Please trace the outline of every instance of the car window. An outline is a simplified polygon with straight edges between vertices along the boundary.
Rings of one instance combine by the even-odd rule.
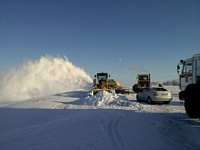
[[[168,91],[166,89],[162,88],[153,88],[154,91]]]
[[[146,88],[142,91],[144,92],[148,92],[149,90],[149,88]]]
[[[141,91],[142,93],[146,92],[146,89],[144,89]]]

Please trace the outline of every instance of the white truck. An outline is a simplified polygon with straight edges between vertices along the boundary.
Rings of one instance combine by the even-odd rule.
[[[198,54],[196,54],[192,57],[185,60],[180,60],[180,62],[177,66],[177,71],[179,75],[179,83],[180,88],[179,99],[185,101],[184,104],[187,115],[191,117],[192,118],[200,118],[200,53]]]

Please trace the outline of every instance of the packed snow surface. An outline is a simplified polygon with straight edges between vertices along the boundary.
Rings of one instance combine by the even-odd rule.
[[[152,149],[156,150],[165,149],[179,149],[184,150],[193,149],[195,150],[200,149],[200,122],[189,118],[185,113],[183,104],[179,102],[177,92],[178,87],[165,87],[171,89],[174,95],[173,100],[169,105],[163,104],[150,105],[145,102],[136,102],[136,94],[123,95],[105,92],[100,92],[93,96],[89,95],[90,91],[79,90],[77,91],[71,91],[38,98],[34,98],[23,101],[18,101],[6,104],[5,103],[0,105],[0,149],[5,150],[14,150],[18,149],[25,150],[34,150],[32,149],[42,150],[46,149],[51,150],[57,149],[62,150],[70,149],[77,150],[83,149],[90,150],[103,150],[115,150]]]
[[[81,150],[151,150],[167,150],[200,150],[200,121],[189,118],[186,114],[184,108],[184,104],[178,100],[178,94],[179,90],[177,86],[166,86],[166,88],[171,91],[173,95],[173,99],[170,104],[160,104],[150,105],[145,102],[137,102],[135,93],[125,95],[117,94],[113,91],[110,93],[103,91],[91,96],[89,95],[92,82],[88,74],[78,67],[75,66],[65,58],[45,56],[35,61],[29,61],[3,74],[0,80],[0,150]]]

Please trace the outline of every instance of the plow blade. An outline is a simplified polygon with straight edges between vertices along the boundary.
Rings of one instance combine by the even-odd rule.
[[[110,92],[110,89],[100,89],[96,88],[98,89],[92,89],[91,91],[91,95],[95,95],[97,93],[101,91],[105,91]]]

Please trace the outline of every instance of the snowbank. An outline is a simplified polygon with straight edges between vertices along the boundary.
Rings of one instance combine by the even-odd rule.
[[[100,150],[105,149],[114,150],[151,149],[155,150],[166,149],[179,149],[184,150],[193,149],[195,150],[200,148],[200,122],[189,118],[188,117],[185,112],[183,103],[179,102],[177,93],[178,91],[178,87],[166,87],[174,93],[174,98],[170,104],[162,104],[150,105],[145,102],[137,102],[134,93],[125,95],[115,94],[114,92],[110,93],[102,91],[93,96],[88,96],[89,91],[72,91],[31,99],[24,101],[13,102],[5,105],[0,104],[0,116],[1,120],[0,125],[0,149],[7,150],[14,150],[18,149],[23,150],[30,150],[35,149],[40,150],[71,149],[75,150],[84,149],[93,150],[91,149]]]
[[[112,91],[111,93],[104,91],[100,91],[102,92],[98,92],[96,95],[87,97],[86,99],[89,100],[86,103],[86,104],[96,106],[107,106],[105,105],[112,106],[129,106],[130,102],[128,100],[125,96],[116,94],[115,91]]]
[[[83,89],[88,89],[93,81],[86,72],[82,69],[73,65],[65,56],[64,58],[58,57],[44,56],[37,60],[31,60],[15,68],[13,68],[1,75],[0,80],[0,101],[17,100],[22,100],[49,95],[57,93],[76,90]]]

